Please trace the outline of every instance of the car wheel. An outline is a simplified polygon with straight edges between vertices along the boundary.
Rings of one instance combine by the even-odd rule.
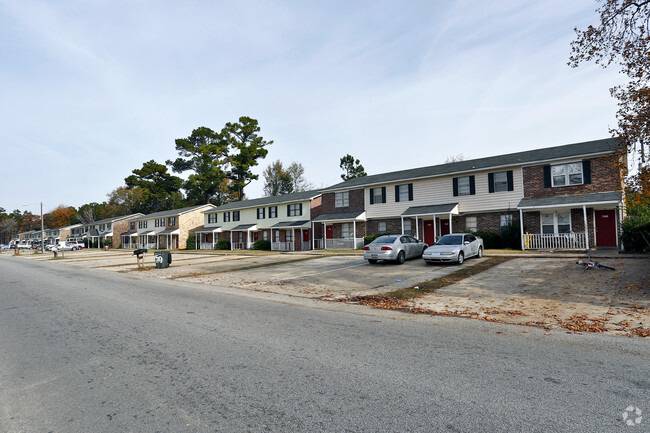
[[[458,265],[461,265],[464,261],[464,255],[462,251],[460,253],[459,251],[458,258]]]
[[[404,251],[400,251],[398,254],[396,261],[396,263],[401,265],[402,264],[405,262],[405,253]]]
[[[483,251],[482,247],[479,247],[477,256],[478,258],[482,258],[483,256]]]
[[[377,259],[368,259],[368,263],[371,264],[375,264],[377,263]]]

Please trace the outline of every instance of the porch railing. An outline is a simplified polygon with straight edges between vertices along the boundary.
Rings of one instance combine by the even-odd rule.
[[[216,247],[210,242],[201,242],[200,245],[200,249],[202,250],[206,250],[213,249]]]
[[[231,250],[242,250],[246,249],[246,244],[243,242],[233,242],[231,245]]]
[[[293,242],[272,242],[271,246],[271,250],[276,251],[294,251],[294,247]]]
[[[356,246],[355,243],[355,239],[345,238],[341,238],[337,239],[326,239],[326,249],[352,249],[359,248],[363,246],[363,238],[356,239]]]
[[[562,250],[583,249],[587,249],[586,233],[582,232],[580,233],[552,234],[524,234],[524,249],[558,249]]]
[[[315,249],[318,250],[324,249],[324,246],[323,239],[315,239],[314,246]]]

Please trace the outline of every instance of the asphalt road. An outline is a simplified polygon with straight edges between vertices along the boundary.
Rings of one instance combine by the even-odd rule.
[[[57,262],[36,262],[0,255],[0,432],[108,432],[371,431],[447,431],[464,432],[517,431],[628,432],[650,430],[650,350],[648,340],[598,335],[545,334],[543,330],[463,319],[414,316],[354,306],[173,282],[132,280],[111,272],[73,268]],[[638,407],[644,413],[640,424],[628,428],[622,415],[628,406]]]

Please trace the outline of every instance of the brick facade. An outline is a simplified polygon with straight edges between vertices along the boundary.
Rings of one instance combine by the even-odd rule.
[[[353,212],[357,211],[361,213],[365,210],[364,197],[364,189],[349,190],[349,206],[345,207],[335,207],[335,193],[324,193],[321,197],[322,202],[320,214],[331,214]],[[315,216],[311,217],[315,219]]]
[[[611,191],[622,191],[624,180],[624,169],[620,166],[625,162],[625,157],[619,157],[615,155],[610,155],[590,159],[591,173],[591,183],[578,185],[544,188],[544,165],[527,167],[523,167],[524,198],[533,198],[585,194]]]

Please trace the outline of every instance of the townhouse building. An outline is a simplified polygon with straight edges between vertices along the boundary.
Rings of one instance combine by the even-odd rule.
[[[121,235],[123,248],[171,249],[187,249],[187,238],[203,225],[203,212],[215,208],[211,203],[189,207],[152,213],[134,218],[129,221],[128,229]]]
[[[315,248],[360,248],[365,235],[390,232],[411,234],[429,244],[444,234],[467,231],[484,231],[499,232],[501,227],[513,223],[520,225],[523,249],[586,249],[592,247],[618,247],[626,166],[626,156],[615,139],[599,140],[398,171],[356,178],[336,184],[322,190],[322,211],[312,222]]]
[[[70,240],[72,235],[73,231],[79,231],[83,228],[83,224],[75,224],[62,227],[51,229],[45,229],[45,240],[46,244],[52,245],[56,245],[61,241],[65,241]]]
[[[197,249],[214,249],[219,238],[230,241],[231,250],[250,249],[256,240],[267,240],[271,242],[271,249],[277,251],[298,251],[312,249],[312,239],[311,220],[320,214],[321,204],[319,191],[306,191],[301,192],[228,203],[210,210],[204,211],[204,223],[202,228],[197,230]]]
[[[142,212],[128,215],[107,218],[83,225],[83,236],[88,242],[87,248],[91,245],[100,248],[107,245],[114,249],[120,247],[121,234],[127,231],[129,226],[130,221],[143,215]]]

